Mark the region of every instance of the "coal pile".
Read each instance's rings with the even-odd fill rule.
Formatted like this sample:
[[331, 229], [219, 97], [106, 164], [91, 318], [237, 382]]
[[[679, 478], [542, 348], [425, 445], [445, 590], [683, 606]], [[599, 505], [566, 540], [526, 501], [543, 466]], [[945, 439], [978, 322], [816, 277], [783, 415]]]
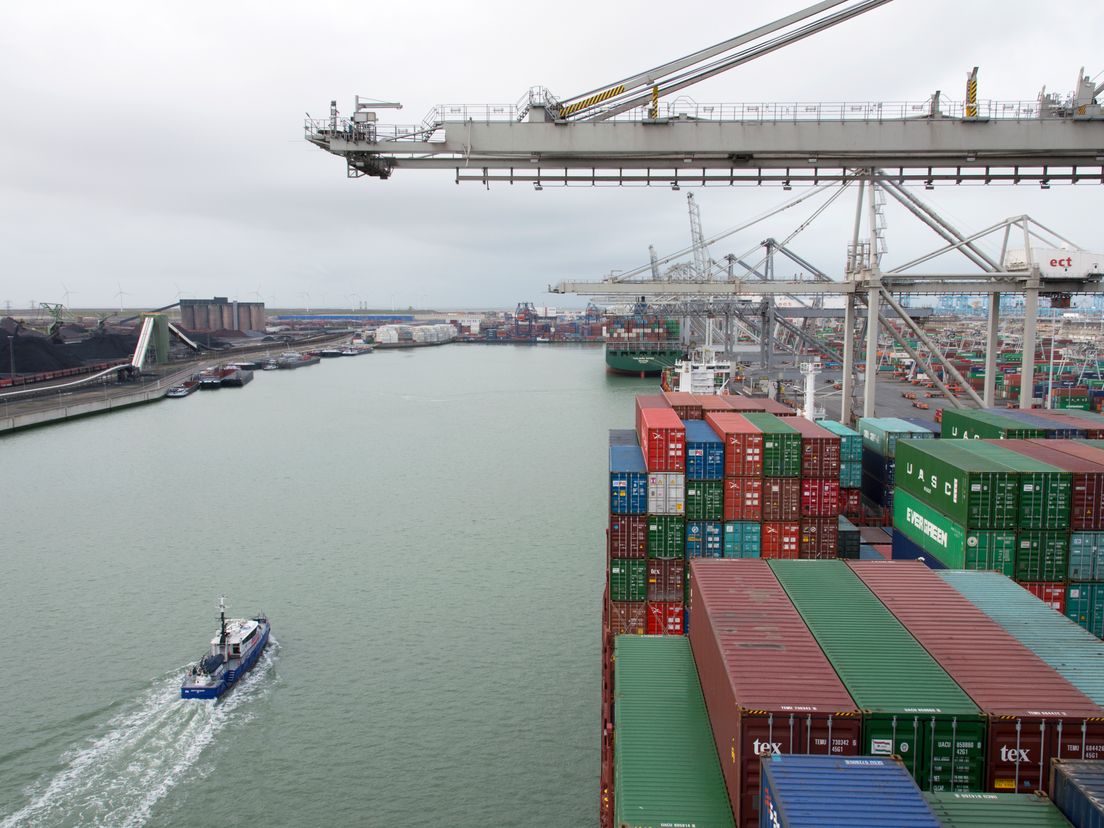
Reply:
[[80, 367], [85, 363], [76, 353], [69, 353], [66, 347], [55, 344], [45, 337], [23, 333], [13, 338], [6, 336], [0, 337], [0, 372], [7, 374], [12, 363], [11, 346], [14, 346], [14, 365], [16, 373], [20, 374], [45, 372]]

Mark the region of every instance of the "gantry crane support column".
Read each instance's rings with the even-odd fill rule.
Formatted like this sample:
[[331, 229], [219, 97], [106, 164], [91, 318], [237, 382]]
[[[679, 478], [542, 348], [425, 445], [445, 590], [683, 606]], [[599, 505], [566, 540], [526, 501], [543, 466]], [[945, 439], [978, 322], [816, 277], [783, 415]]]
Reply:
[[1001, 293], [992, 291], [989, 295], [989, 303], [987, 321], [986, 350], [985, 365], [983, 385], [983, 407], [994, 407], [995, 399], [996, 370], [998, 351], [997, 343], [999, 339], [1000, 300]]

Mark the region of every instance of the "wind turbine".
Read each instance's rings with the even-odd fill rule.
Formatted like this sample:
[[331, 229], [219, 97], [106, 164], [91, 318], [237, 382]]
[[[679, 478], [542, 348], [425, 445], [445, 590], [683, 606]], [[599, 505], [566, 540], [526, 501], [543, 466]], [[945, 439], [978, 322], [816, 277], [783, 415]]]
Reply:
[[305, 291], [299, 291], [298, 295], [305, 297], [306, 305], [305, 309], [307, 313], [310, 313], [310, 296], [309, 292]]
[[115, 295], [115, 297], [118, 301], [119, 307], [119, 314], [121, 315], [123, 312], [122, 301], [122, 297], [131, 294], [122, 290], [121, 286], [121, 282], [116, 282], [119, 289]]
[[64, 300], [64, 306], [68, 309], [70, 306], [70, 295], [77, 292], [70, 291], [64, 283], [62, 283]]

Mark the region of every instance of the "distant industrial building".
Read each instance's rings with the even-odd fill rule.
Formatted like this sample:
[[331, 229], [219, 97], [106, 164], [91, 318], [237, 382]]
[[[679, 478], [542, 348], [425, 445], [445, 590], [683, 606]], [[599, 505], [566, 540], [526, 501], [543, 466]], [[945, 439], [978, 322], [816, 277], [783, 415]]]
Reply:
[[214, 331], [219, 330], [242, 331], [264, 331], [266, 324], [265, 306], [263, 302], [247, 302], [229, 301], [227, 297], [215, 297], [211, 300], [201, 299], [180, 299], [181, 324], [184, 329], [195, 331]]

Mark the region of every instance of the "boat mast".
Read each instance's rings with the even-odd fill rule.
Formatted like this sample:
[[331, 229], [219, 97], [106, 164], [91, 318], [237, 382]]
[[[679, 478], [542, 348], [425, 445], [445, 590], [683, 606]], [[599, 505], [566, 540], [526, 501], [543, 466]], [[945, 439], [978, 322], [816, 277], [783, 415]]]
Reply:
[[220, 637], [219, 641], [223, 656], [224, 661], [228, 661], [228, 654], [226, 646], [227, 639], [227, 635], [225, 611], [225, 596], [220, 594], [220, 601], [219, 605], [220, 613]]

